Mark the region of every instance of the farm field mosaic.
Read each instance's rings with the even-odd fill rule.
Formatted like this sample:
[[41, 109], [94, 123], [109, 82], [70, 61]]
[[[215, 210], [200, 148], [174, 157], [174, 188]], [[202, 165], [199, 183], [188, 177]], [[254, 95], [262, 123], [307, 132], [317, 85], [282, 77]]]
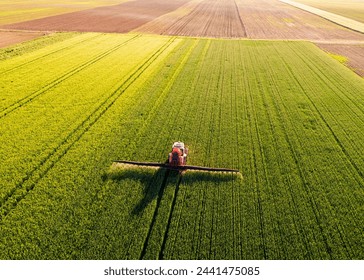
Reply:
[[356, 20], [364, 23], [364, 5], [362, 0], [337, 0], [333, 1], [319, 0], [298, 0], [295, 2], [299, 2], [308, 5], [337, 14]]
[[0, 0], [0, 25], [19, 22], [40, 18], [47, 17], [59, 14], [63, 14], [72, 12], [76, 11], [94, 8], [100, 6], [109, 6], [122, 3], [128, 0], [89, 0], [91, 1], [83, 0], [76, 1], [72, 0], [51, 0], [53, 1], [45, 0]]
[[[364, 80], [310, 42], [296, 41], [233, 40], [132, 34], [72, 33], [56, 33], [17, 46], [0, 49], [0, 186], [0, 259], [363, 259], [364, 151]], [[183, 175], [162, 169], [124, 168], [112, 164], [113, 159], [122, 159], [164, 162], [172, 144], [176, 140], [184, 141], [189, 147], [189, 164], [240, 169], [242, 176], [225, 173], [188, 172]]]

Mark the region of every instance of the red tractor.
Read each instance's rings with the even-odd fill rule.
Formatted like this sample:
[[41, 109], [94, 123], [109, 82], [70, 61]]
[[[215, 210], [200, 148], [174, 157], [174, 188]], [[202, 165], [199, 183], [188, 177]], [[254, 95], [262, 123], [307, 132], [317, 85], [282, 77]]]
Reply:
[[181, 171], [185, 171], [189, 169], [193, 170], [227, 172], [238, 172], [240, 171], [235, 169], [221, 168], [215, 168], [198, 166], [186, 165], [187, 159], [188, 150], [185, 146], [183, 142], [175, 142], [172, 146], [172, 150], [169, 154], [167, 163], [149, 162], [141, 162], [121, 160], [114, 160], [114, 162], [119, 163], [129, 164], [143, 166], [150, 166], [166, 168], [168, 169]]
[[187, 159], [188, 149], [186, 148], [185, 147], [183, 142], [174, 142], [174, 143], [172, 146], [172, 150], [169, 154], [168, 161], [169, 165], [175, 167], [181, 166], [185, 166], [187, 161]]

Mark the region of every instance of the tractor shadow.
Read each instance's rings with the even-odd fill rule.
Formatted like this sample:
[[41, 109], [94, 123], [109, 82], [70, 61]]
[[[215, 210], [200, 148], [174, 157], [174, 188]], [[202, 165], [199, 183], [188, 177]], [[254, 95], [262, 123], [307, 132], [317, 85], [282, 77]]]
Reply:
[[167, 185], [175, 185], [177, 188], [182, 181], [184, 186], [192, 186], [198, 182], [213, 182], [218, 183], [229, 182], [238, 179], [242, 176], [230, 173], [198, 171], [193, 171], [181, 172], [162, 168], [146, 167], [139, 167], [121, 164], [123, 166], [117, 165], [118, 166], [113, 165], [107, 173], [103, 175], [105, 180], [107, 179], [118, 182], [127, 181], [125, 180], [139, 181], [143, 187], [143, 197], [135, 206], [132, 211], [132, 215], [140, 215], [151, 202], [157, 199], [157, 208], [162, 198], [164, 191]]

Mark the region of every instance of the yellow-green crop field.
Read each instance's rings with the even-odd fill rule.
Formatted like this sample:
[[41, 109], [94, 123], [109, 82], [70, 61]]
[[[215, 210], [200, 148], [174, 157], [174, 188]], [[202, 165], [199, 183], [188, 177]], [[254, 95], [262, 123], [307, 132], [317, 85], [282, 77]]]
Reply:
[[364, 0], [337, 0], [333, 1], [321, 0], [297, 0], [295, 1], [330, 12], [364, 23]]
[[[58, 33], [0, 51], [0, 259], [364, 259], [363, 225], [364, 221], [364, 80], [309, 42], [202, 39], [128, 34]], [[189, 164], [240, 169], [242, 176], [226, 173], [186, 172], [183, 176], [162, 169], [124, 168], [111, 164], [116, 159], [165, 162], [173, 141], [184, 141], [189, 147]]]

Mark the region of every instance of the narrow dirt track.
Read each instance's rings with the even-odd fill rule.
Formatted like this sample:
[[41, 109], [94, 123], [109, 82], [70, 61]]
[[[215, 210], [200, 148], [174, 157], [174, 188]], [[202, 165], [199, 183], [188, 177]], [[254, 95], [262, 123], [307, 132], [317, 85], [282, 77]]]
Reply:
[[42, 36], [46, 34], [47, 33], [41, 32], [33, 32], [13, 31], [6, 31], [0, 30], [0, 48], [6, 47], [12, 45], [23, 42], [31, 40]]

